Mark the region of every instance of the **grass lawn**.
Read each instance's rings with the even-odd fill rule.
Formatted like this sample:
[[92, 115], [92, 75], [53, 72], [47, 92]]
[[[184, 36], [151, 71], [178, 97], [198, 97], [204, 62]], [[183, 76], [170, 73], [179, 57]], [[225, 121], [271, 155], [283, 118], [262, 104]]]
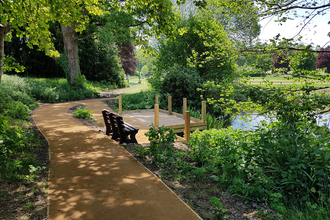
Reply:
[[[263, 82], [265, 80], [271, 81], [273, 82], [275, 86], [288, 85], [292, 84], [294, 81], [294, 79], [289, 79], [283, 76], [267, 76], [265, 77], [251, 77], [251, 78], [248, 83], [248, 84], [255, 85], [260, 84], [258, 85], [263, 85], [262, 81]], [[314, 85], [317, 87], [321, 87], [330, 86], [330, 82], [326, 81], [327, 82], [316, 81], [318, 82]]]
[[130, 94], [140, 92], [141, 90], [144, 91], [148, 89], [149, 87], [147, 80], [148, 79], [141, 79], [141, 83], [138, 83], [139, 80], [138, 77], [131, 77], [129, 81], [129, 87], [121, 89], [120, 88], [121, 93]]

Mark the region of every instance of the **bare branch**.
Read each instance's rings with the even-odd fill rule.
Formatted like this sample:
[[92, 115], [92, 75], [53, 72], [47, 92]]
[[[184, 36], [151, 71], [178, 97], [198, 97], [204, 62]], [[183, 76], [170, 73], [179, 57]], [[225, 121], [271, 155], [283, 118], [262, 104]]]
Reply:
[[[269, 4], [270, 8], [262, 13], [260, 14], [263, 16], [265, 16], [269, 14], [269, 12], [272, 12], [272, 14], [284, 13], [285, 12], [296, 9], [311, 10], [317, 10], [322, 9], [330, 7], [330, 3], [318, 6], [312, 7], [296, 5], [291, 5], [297, 1], [292, 1], [284, 5], [270, 5]], [[324, 9], [326, 10], [328, 9]]]

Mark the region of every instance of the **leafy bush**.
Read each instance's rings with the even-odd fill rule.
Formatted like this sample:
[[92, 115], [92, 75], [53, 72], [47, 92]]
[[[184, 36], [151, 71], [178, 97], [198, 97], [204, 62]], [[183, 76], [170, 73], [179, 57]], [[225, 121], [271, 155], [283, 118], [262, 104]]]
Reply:
[[29, 165], [34, 165], [35, 161], [27, 151], [32, 146], [34, 141], [32, 132], [23, 129], [18, 126], [14, 126], [9, 123], [9, 119], [2, 116], [0, 116], [0, 171], [0, 178], [7, 179], [18, 179], [29, 173]]
[[145, 148], [141, 147], [138, 147], [139, 151], [142, 156], [150, 156], [152, 157], [152, 161], [157, 164], [161, 164], [166, 162], [168, 157], [170, 157], [174, 156], [173, 144], [176, 138], [176, 136], [173, 129], [171, 129], [164, 127], [164, 125], [156, 129], [153, 124], [151, 125], [150, 126], [149, 131], [145, 133], [145, 134], [150, 142], [150, 146]]
[[197, 69], [188, 67], [184, 67], [176, 65], [171, 68], [167, 72], [162, 83], [161, 92], [163, 94], [170, 94], [172, 97], [172, 103], [173, 109], [179, 110], [181, 111], [182, 106], [183, 98], [187, 98], [188, 105], [193, 108], [199, 108], [201, 104], [200, 99], [201, 92], [196, 90], [202, 86], [203, 80], [198, 74]]
[[81, 71], [82, 74], [86, 76], [87, 80], [102, 82], [118, 86], [119, 88], [125, 87], [124, 74], [119, 64], [118, 53], [116, 46], [115, 47], [113, 38], [109, 32], [106, 33], [102, 30], [97, 36], [98, 40], [91, 38], [86, 39], [81, 43], [79, 43], [79, 56]]
[[74, 111], [73, 113], [76, 118], [85, 119], [93, 121], [95, 121], [95, 119], [93, 117], [92, 113], [94, 113], [93, 111], [89, 111], [88, 109], [86, 109], [83, 105], [79, 107], [78, 110]]
[[25, 97], [24, 99], [24, 95], [19, 95], [19, 92], [17, 92], [13, 91], [2, 85], [0, 87], [0, 113], [1, 115], [10, 117], [14, 119], [27, 120], [28, 120], [29, 116], [30, 109], [24, 104], [20, 101], [14, 100], [16, 99], [20, 100], [20, 97], [23, 97], [22, 100], [23, 101], [29, 100], [27, 101], [32, 107], [36, 106], [30, 101], [34, 99], [28, 99]]
[[[155, 98], [156, 92], [151, 90], [146, 90], [148, 91], [141, 91], [138, 93], [131, 94], [127, 94], [122, 96], [122, 104], [123, 110], [129, 110], [148, 109], [152, 109], [154, 106], [155, 102]], [[167, 97], [164, 95], [160, 95], [159, 93], [159, 104], [161, 109], [167, 109]], [[118, 101], [117, 99], [117, 103], [118, 105]]]
[[191, 150], [191, 158], [201, 166], [213, 172], [210, 178], [217, 181], [223, 186], [227, 187], [232, 194], [239, 195], [245, 198], [262, 201], [269, 201], [273, 208], [277, 211], [285, 213], [284, 204], [304, 206], [306, 202], [319, 203], [325, 202], [329, 200], [330, 192], [330, 162], [330, 149], [329, 144], [330, 136], [325, 127], [318, 127], [308, 130], [299, 129], [293, 130], [288, 130], [286, 125], [274, 121], [269, 127], [259, 129], [254, 133], [249, 131], [237, 130], [230, 128], [219, 130], [197, 131], [192, 134], [189, 143]]
[[56, 79], [34, 78], [28, 78], [26, 79], [31, 89], [30, 94], [37, 100], [43, 102], [50, 103], [68, 101], [79, 100], [88, 98], [92, 98], [99, 97], [99, 92], [93, 87], [86, 83], [85, 82], [83, 88], [72, 86], [64, 79]]
[[296, 52], [294, 57], [291, 59], [290, 64], [291, 69], [298, 70], [307, 70], [311, 71], [315, 70], [316, 66], [316, 64], [317, 56], [313, 53], [312, 52], [300, 51], [301, 52]]

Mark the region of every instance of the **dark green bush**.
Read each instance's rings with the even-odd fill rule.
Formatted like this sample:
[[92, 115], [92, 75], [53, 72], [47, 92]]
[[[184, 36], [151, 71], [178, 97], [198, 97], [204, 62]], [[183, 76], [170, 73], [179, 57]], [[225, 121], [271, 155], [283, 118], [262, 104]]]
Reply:
[[[122, 98], [122, 104], [123, 110], [129, 110], [146, 109], [150, 109], [154, 108], [155, 100], [155, 96], [157, 92], [150, 90], [146, 91], [141, 91], [138, 93], [123, 95]], [[167, 97], [164, 95], [159, 94], [159, 104], [161, 109], [167, 109]]]
[[[24, 104], [20, 101], [17, 101], [13, 99], [13, 95], [17, 100], [21, 96], [15, 96], [14, 92], [9, 89], [2, 86], [0, 86], [0, 113], [1, 115], [10, 117], [16, 119], [27, 120], [29, 116], [30, 109], [28, 108], [26, 104]], [[31, 101], [31, 98], [27, 100]]]
[[200, 109], [201, 103], [201, 97], [200, 99], [201, 92], [196, 90], [202, 87], [203, 79], [199, 75], [195, 68], [179, 66], [180, 65], [174, 65], [172, 68], [168, 69], [163, 81], [162, 80], [161, 94], [168, 94], [172, 96], [172, 104], [173, 108], [177, 111], [182, 111], [183, 98], [187, 98], [188, 105], [193, 108]]

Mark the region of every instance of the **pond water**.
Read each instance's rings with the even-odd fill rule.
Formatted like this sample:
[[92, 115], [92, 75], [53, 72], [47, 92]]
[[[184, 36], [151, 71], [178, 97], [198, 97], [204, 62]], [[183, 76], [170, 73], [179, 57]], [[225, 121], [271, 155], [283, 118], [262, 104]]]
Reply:
[[[277, 119], [273, 116], [265, 116], [253, 114], [251, 115], [249, 115], [249, 117], [246, 118], [246, 116], [248, 115], [240, 115], [236, 116], [236, 118], [232, 120], [232, 125], [234, 129], [254, 130], [258, 127], [259, 127], [262, 121], [264, 121], [268, 124], [272, 121], [276, 120]], [[330, 130], [330, 114], [322, 114], [324, 115], [319, 115], [316, 119], [318, 127], [319, 126], [321, 126], [326, 125]], [[247, 120], [244, 120], [245, 117]]]

